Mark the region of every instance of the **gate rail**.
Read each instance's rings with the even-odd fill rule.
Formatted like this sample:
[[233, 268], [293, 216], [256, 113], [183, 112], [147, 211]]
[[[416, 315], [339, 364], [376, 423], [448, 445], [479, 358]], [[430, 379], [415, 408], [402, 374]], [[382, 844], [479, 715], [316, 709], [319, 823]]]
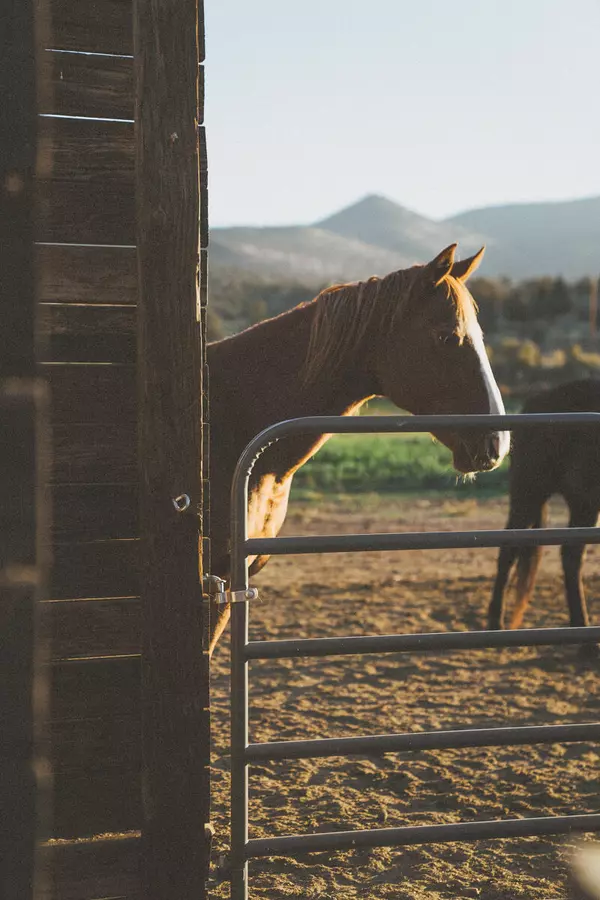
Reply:
[[[248, 641], [248, 603], [234, 602], [231, 613], [231, 900], [248, 900], [247, 861], [251, 858], [357, 847], [373, 847], [600, 831], [600, 814], [579, 815], [468, 822], [297, 835], [248, 840], [248, 765], [258, 760], [334, 756], [365, 753], [600, 740], [600, 723], [475, 729], [256, 744], [248, 744], [248, 664], [249, 660], [355, 654], [515, 647], [599, 642], [600, 627], [577, 627], [504, 631], [366, 636], [276, 641]], [[600, 413], [540, 413], [512, 415], [312, 417], [283, 421], [264, 430], [249, 443], [238, 461], [232, 483], [231, 506], [231, 592], [248, 590], [248, 560], [249, 556], [355, 551], [558, 545], [600, 543], [600, 528], [570, 528], [333, 535], [306, 537], [249, 538], [247, 525], [248, 485], [255, 462], [265, 449], [276, 440], [298, 434], [418, 433], [441, 429], [464, 429], [481, 428], [505, 431], [518, 427], [561, 427], [600, 426]]]

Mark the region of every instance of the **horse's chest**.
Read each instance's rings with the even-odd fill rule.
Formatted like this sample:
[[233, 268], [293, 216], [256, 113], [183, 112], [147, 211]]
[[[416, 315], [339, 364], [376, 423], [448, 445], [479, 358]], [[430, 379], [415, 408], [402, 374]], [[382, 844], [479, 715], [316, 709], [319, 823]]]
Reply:
[[291, 483], [291, 477], [282, 482], [270, 474], [260, 478], [257, 483], [251, 486], [249, 497], [248, 516], [248, 529], [250, 537], [276, 536], [281, 528], [285, 518]]

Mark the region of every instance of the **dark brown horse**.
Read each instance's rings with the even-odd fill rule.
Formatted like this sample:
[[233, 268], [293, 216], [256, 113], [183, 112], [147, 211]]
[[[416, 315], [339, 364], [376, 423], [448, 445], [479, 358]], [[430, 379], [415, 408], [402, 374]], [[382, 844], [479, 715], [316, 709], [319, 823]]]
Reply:
[[[381, 395], [414, 414], [504, 413], [503, 404], [489, 365], [474, 302], [464, 283], [482, 259], [483, 250], [471, 258], [455, 263], [453, 244], [428, 263], [364, 282], [333, 287], [322, 292], [315, 300], [208, 347], [211, 395], [211, 516], [212, 574], [228, 578], [229, 490], [236, 461], [246, 444], [262, 429], [281, 420], [312, 415], [352, 415], [371, 397]], [[276, 536], [283, 524], [293, 475], [326, 442], [328, 435], [288, 438], [277, 443], [261, 456], [251, 477], [249, 501], [249, 536]], [[494, 469], [509, 450], [508, 432], [446, 433], [435, 435], [452, 451], [454, 467], [462, 473]], [[230, 616], [227, 607], [212, 615], [212, 648]], [[267, 561], [267, 556], [252, 560], [250, 574], [256, 573]]]
[[[569, 527], [590, 527], [595, 526], [600, 508], [600, 436], [596, 427], [570, 429], [548, 427], [534, 429], [514, 429], [510, 473], [510, 507], [507, 528], [539, 528], [545, 525], [548, 501], [553, 494], [561, 494], [569, 506]], [[507, 580], [516, 562], [516, 600], [509, 627], [519, 627], [532, 594], [542, 548], [524, 548], [504, 547], [499, 550], [497, 574], [488, 615], [489, 628], [495, 629], [504, 628], [504, 597]], [[523, 407], [523, 412], [600, 412], [600, 381], [585, 380], [568, 383], [533, 396]], [[584, 545], [561, 547], [562, 564], [571, 626], [583, 626], [589, 624], [581, 576]]]

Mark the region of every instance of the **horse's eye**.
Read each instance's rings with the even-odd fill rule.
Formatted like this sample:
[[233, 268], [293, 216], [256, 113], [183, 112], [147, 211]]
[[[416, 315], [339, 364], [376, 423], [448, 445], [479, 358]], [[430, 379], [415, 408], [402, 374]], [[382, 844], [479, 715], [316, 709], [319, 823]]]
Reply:
[[438, 333], [437, 338], [438, 342], [447, 346], [459, 346], [461, 342], [460, 336], [454, 331], [447, 331]]

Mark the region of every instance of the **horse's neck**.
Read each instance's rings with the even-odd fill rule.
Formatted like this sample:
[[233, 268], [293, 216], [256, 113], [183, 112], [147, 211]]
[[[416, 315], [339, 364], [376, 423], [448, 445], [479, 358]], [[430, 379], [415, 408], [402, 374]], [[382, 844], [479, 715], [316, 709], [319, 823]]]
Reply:
[[308, 304], [249, 329], [239, 335], [209, 347], [209, 363], [211, 375], [211, 397], [215, 404], [219, 403], [220, 385], [244, 407], [244, 419], [249, 413], [256, 431], [283, 419], [312, 415], [344, 415], [354, 410], [374, 393], [370, 379], [356, 366], [341, 367], [334, 379], [329, 371], [317, 374], [307, 386], [304, 381], [303, 373], [316, 306]]

